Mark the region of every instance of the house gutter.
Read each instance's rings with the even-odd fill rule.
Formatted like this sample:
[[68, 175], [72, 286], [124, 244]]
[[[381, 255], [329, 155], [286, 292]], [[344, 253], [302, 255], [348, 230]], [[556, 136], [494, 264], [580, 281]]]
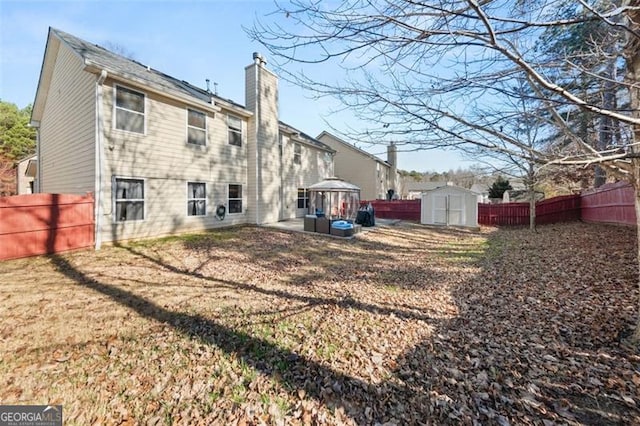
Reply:
[[96, 80], [96, 107], [95, 138], [96, 142], [95, 159], [95, 185], [94, 232], [95, 250], [100, 250], [102, 241], [101, 225], [103, 214], [103, 208], [102, 204], [103, 194], [103, 188], [104, 152], [103, 148], [104, 144], [104, 138], [102, 114], [103, 105], [103, 84], [106, 79], [108, 74], [106, 70], [102, 70]]

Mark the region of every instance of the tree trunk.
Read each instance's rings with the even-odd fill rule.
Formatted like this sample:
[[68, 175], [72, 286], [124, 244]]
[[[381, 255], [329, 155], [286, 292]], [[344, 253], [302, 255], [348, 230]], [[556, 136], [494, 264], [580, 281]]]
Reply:
[[[616, 61], [612, 58], [607, 66], [607, 80], [604, 82], [602, 95], [603, 99], [603, 108], [611, 110], [615, 110], [615, 105], [616, 87], [615, 83], [616, 79]], [[613, 120], [609, 117], [602, 115], [599, 119], [598, 140], [596, 150], [603, 151], [613, 146], [613, 133], [614, 129]], [[598, 188], [604, 184], [607, 176], [604, 168], [596, 164], [595, 173], [594, 187]]]
[[[636, 224], [637, 243], [638, 269], [639, 274], [638, 277], [638, 284], [640, 288], [640, 193], [638, 190], [640, 187], [640, 160], [634, 158], [632, 161], [633, 167], [633, 184], [635, 191], [635, 202]], [[635, 330], [631, 339], [636, 343], [640, 342], [640, 299], [638, 302], [638, 312], [639, 312]], [[639, 89], [632, 89], [637, 91]], [[634, 152], [636, 149], [634, 146]]]
[[[634, 34], [628, 34], [628, 39], [625, 48], [625, 54], [627, 73], [627, 79], [630, 84], [629, 95], [630, 107], [631, 113], [634, 118], [640, 118], [640, 41]], [[638, 285], [640, 289], [640, 195], [639, 191], [640, 187], [640, 160], [637, 158], [632, 158], [632, 182], [635, 192], [636, 230], [638, 234], [638, 246], [637, 250], [638, 262]], [[632, 9], [627, 12], [627, 25], [637, 33], [640, 28], [640, 10], [634, 10]], [[636, 343], [640, 342], [640, 299], [638, 302], [638, 317], [632, 339]], [[632, 142], [636, 143], [640, 141], [640, 126], [634, 125], [632, 129]], [[624, 6], [638, 7], [640, 4], [640, 0], [628, 0], [623, 3]], [[640, 153], [638, 146], [634, 144], [631, 149], [632, 153], [636, 154]]]
[[536, 227], [536, 207], [535, 192], [532, 187], [529, 192], [530, 196], [529, 204], [530, 212], [530, 229], [531, 231], [535, 231]]

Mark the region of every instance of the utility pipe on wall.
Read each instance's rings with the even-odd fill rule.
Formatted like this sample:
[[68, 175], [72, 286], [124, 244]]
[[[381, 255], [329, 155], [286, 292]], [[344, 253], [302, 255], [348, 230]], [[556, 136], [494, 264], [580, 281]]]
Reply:
[[94, 226], [94, 235], [95, 249], [98, 250], [101, 248], [101, 242], [102, 238], [101, 233], [102, 212], [103, 186], [104, 154], [103, 149], [104, 143], [103, 138], [104, 138], [102, 114], [103, 94], [103, 84], [106, 79], [108, 74], [106, 70], [102, 70], [96, 81], [96, 108], [95, 137], [96, 141], [95, 164], [95, 175]]

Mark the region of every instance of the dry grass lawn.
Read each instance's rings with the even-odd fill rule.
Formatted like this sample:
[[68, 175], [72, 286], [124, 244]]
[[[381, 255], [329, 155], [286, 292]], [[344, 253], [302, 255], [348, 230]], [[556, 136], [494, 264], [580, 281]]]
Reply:
[[115, 247], [0, 263], [0, 402], [7, 404], [63, 404], [66, 424], [475, 424], [640, 424], [640, 353], [623, 342], [636, 317], [638, 300], [634, 229], [574, 223], [541, 227], [535, 235], [524, 229], [470, 231], [434, 229], [403, 223], [345, 240], [252, 227], [226, 229], [195, 235], [140, 242]]

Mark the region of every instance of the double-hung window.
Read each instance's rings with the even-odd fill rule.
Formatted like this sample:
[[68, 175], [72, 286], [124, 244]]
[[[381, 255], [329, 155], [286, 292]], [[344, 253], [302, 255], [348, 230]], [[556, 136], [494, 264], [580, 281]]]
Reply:
[[298, 164], [299, 165], [301, 164], [302, 148], [300, 144], [299, 143], [295, 143], [294, 146], [294, 153], [293, 160], [294, 164]]
[[145, 200], [144, 187], [144, 180], [140, 179], [134, 179], [116, 178], [114, 191], [115, 193], [115, 219], [117, 222], [143, 220], [144, 218], [144, 204]]
[[228, 184], [228, 214], [238, 213], [242, 213], [242, 185], [236, 184]]
[[187, 216], [206, 216], [206, 184], [199, 182], [187, 182]]
[[207, 132], [206, 119], [206, 114], [192, 109], [187, 109], [187, 141], [189, 144], [200, 145], [206, 145], [206, 136]]
[[120, 86], [116, 86], [115, 107], [115, 128], [121, 130], [143, 134], [145, 133], [145, 94]]
[[230, 115], [227, 116], [228, 136], [228, 143], [231, 145], [242, 146], [242, 121], [240, 118]]
[[306, 189], [304, 188], [298, 188], [297, 208], [301, 209], [306, 209], [308, 204], [308, 193]]

